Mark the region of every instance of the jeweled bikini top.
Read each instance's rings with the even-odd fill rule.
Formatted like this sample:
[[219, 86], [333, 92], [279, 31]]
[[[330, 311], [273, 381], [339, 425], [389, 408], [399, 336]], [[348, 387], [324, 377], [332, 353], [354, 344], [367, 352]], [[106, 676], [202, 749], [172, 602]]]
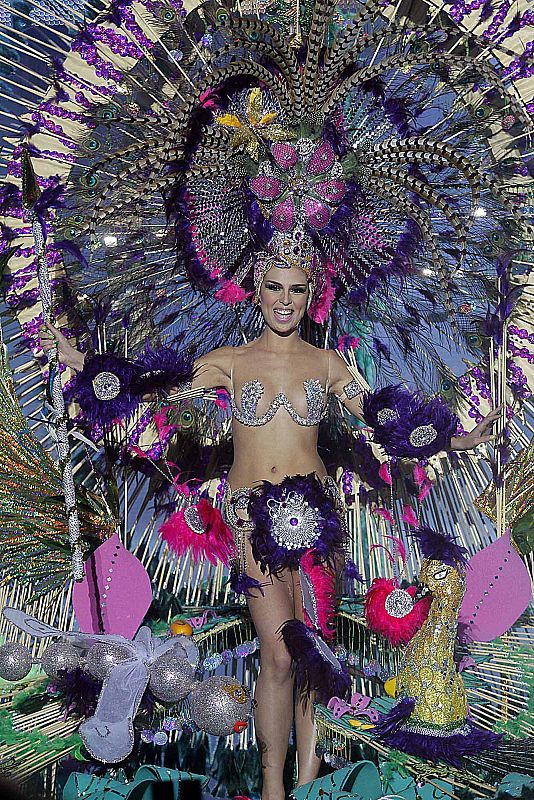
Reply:
[[246, 382], [243, 386], [241, 392], [241, 408], [238, 407], [232, 393], [231, 400], [232, 413], [235, 419], [246, 426], [263, 426], [272, 420], [279, 408], [283, 406], [287, 411], [295, 423], [304, 426], [311, 426], [318, 425], [327, 412], [327, 405], [324, 401], [324, 389], [318, 379], [310, 379], [303, 382], [304, 390], [307, 402], [308, 412], [306, 417], [301, 416], [296, 410], [284, 392], [280, 392], [275, 396], [266, 412], [260, 416], [257, 416], [257, 405], [264, 392], [264, 385], [257, 379]]

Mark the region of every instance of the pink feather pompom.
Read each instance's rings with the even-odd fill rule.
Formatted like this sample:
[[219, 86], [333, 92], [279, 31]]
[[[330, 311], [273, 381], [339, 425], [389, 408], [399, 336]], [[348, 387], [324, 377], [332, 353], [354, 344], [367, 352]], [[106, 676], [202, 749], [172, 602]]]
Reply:
[[379, 475], [382, 480], [388, 485], [392, 486], [392, 479], [390, 469], [389, 462], [385, 461], [387, 462], [382, 463], [379, 469]]
[[419, 528], [419, 521], [413, 509], [410, 505], [403, 505], [402, 519], [409, 525], [416, 528]]
[[419, 501], [423, 502], [430, 492], [432, 486], [431, 482], [427, 479], [421, 485], [418, 497]]
[[[365, 617], [370, 630], [383, 636], [394, 646], [408, 643], [415, 634], [422, 626], [427, 617], [432, 600], [430, 596], [425, 597], [414, 604], [411, 611], [403, 617], [393, 617], [386, 609], [386, 601], [388, 597], [399, 586], [394, 579], [375, 578], [366, 595], [364, 606]], [[413, 598], [416, 592], [416, 586], [406, 588], [407, 593]]]
[[204, 529], [204, 533], [196, 533], [188, 524], [185, 518], [185, 509], [174, 513], [168, 519], [161, 527], [159, 532], [162, 538], [173, 552], [180, 556], [189, 552], [196, 563], [206, 559], [214, 565], [220, 560], [227, 568], [235, 555], [235, 545], [231, 531], [224, 521], [219, 510], [213, 507], [209, 501], [201, 498], [195, 506]]
[[[320, 630], [326, 641], [332, 640], [335, 634], [335, 624], [334, 626], [336, 597], [335, 582], [335, 574], [333, 570], [323, 564], [316, 564], [314, 549], [307, 551], [300, 560], [300, 566], [309, 578], [312, 585], [317, 605], [317, 616]], [[305, 612], [306, 625], [313, 627], [312, 623]]]
[[243, 287], [230, 280], [226, 280], [221, 282], [219, 289], [215, 293], [215, 298], [223, 302], [228, 305], [234, 306], [239, 303], [243, 302], [247, 297], [251, 296], [251, 292], [247, 293]]

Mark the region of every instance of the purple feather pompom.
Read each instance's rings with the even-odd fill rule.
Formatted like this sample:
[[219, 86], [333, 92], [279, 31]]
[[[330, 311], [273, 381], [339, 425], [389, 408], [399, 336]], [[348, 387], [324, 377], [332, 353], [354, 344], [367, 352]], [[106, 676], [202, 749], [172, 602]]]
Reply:
[[304, 500], [317, 514], [318, 537], [313, 543], [313, 547], [320, 561], [332, 559], [335, 553], [343, 550], [345, 539], [345, 533], [332, 496], [325, 489], [321, 481], [313, 474], [306, 476], [299, 475], [285, 478], [280, 484], [274, 485], [267, 481], [263, 483], [262, 489], [251, 494], [248, 511], [251, 520], [254, 524], [254, 529], [250, 535], [253, 556], [264, 573], [277, 574], [288, 568], [297, 569], [302, 556], [311, 545], [289, 549], [276, 541], [273, 535], [274, 525], [269, 506], [273, 503], [283, 503], [290, 494], [301, 495]]
[[[193, 357], [191, 353], [183, 353], [168, 347], [161, 347], [155, 350], [149, 347], [133, 361], [112, 354], [95, 354], [86, 357], [83, 369], [74, 378], [69, 389], [66, 393], [66, 400], [78, 403], [84, 417], [90, 424], [109, 427], [114, 421], [131, 417], [146, 394], [163, 392], [186, 383], [193, 379]], [[111, 399], [101, 399], [95, 392], [95, 384], [102, 373], [111, 373], [119, 384], [118, 394]]]
[[364, 395], [363, 412], [366, 421], [374, 430], [375, 441], [380, 444], [388, 455], [399, 458], [426, 458], [450, 447], [450, 439], [456, 432], [458, 420], [443, 401], [437, 397], [427, 400], [421, 394], [409, 391], [398, 385], [383, 388]]
[[456, 568], [460, 565], [465, 566], [469, 556], [467, 549], [459, 544], [455, 536], [434, 531], [427, 527], [421, 527], [411, 535], [416, 539], [418, 543], [424, 558], [434, 560]]
[[281, 631], [282, 638], [293, 661], [293, 666], [297, 691], [304, 697], [316, 692], [319, 701], [325, 704], [334, 696], [342, 698], [346, 697], [351, 686], [350, 677], [330, 649], [321, 639], [318, 635], [299, 620], [290, 620], [283, 624]]

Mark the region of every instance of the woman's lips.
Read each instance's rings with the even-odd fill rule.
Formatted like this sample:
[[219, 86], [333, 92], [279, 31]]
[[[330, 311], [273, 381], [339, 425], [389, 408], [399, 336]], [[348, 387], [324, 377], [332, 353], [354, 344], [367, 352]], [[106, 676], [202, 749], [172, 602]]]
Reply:
[[291, 309], [273, 309], [273, 313], [277, 320], [283, 323], [289, 321], [292, 317], [295, 312]]

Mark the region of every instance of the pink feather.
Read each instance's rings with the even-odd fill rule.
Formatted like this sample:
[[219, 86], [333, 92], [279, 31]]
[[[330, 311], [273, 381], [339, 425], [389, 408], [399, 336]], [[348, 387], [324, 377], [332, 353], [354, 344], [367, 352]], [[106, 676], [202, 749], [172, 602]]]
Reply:
[[392, 525], [394, 524], [394, 520], [392, 515], [386, 508], [378, 507], [373, 510], [374, 514], [383, 518]]
[[235, 554], [235, 545], [231, 531], [222, 518], [220, 511], [212, 506], [208, 500], [202, 498], [196, 505], [197, 510], [204, 527], [204, 533], [200, 534], [193, 531], [186, 522], [183, 510], [173, 513], [161, 527], [159, 532], [162, 538], [175, 553], [180, 556], [190, 552], [196, 563], [205, 559], [214, 565], [219, 561], [228, 567]]
[[420, 487], [423, 482], [427, 479], [426, 471], [424, 467], [417, 463], [414, 468], [413, 474], [416, 484]]
[[431, 490], [432, 486], [431, 482], [427, 478], [423, 483], [420, 488], [419, 494], [418, 498], [420, 502], [423, 502], [426, 497], [427, 497]]
[[394, 542], [395, 550], [398, 554], [404, 563], [406, 562], [406, 549], [404, 544], [400, 538], [391, 535], [387, 535], [384, 537]]
[[323, 324], [328, 317], [335, 295], [335, 288], [331, 283], [329, 278], [327, 276], [325, 284], [324, 290], [314, 299], [310, 308], [308, 314], [312, 320], [319, 324]]
[[392, 486], [392, 479], [390, 469], [389, 462], [385, 461], [387, 462], [382, 463], [379, 469], [379, 475], [384, 482], [388, 485]]
[[244, 288], [240, 286], [231, 280], [226, 280], [221, 282], [220, 287], [215, 293], [215, 297], [225, 303], [225, 304], [234, 306], [239, 303], [243, 302], [251, 294], [246, 292]]
[[408, 505], [403, 505], [402, 519], [409, 525], [416, 528], [419, 528], [419, 521], [412, 507]]
[[393, 555], [389, 549], [385, 545], [379, 544], [375, 544], [370, 547], [369, 553], [376, 549], [384, 549], [391, 563], [392, 563], [396, 560], [395, 559]]
[[[312, 549], [303, 554], [299, 564], [310, 580], [313, 588], [317, 604], [317, 614], [319, 626], [323, 637], [328, 641], [332, 640], [335, 634], [335, 628], [334, 624], [336, 595], [335, 586], [335, 574], [333, 570], [323, 564], [316, 564], [314, 551]], [[311, 622], [305, 613], [307, 626], [311, 626]]]
[[[389, 640], [392, 645], [396, 646], [407, 643], [422, 626], [427, 617], [432, 598], [428, 596], [418, 601], [407, 615], [399, 618], [391, 616], [386, 609], [385, 604], [388, 595], [399, 586], [394, 579], [375, 578], [366, 595], [364, 606], [365, 617], [370, 630], [380, 634]], [[406, 591], [413, 597], [416, 592], [416, 586], [410, 586]]]

